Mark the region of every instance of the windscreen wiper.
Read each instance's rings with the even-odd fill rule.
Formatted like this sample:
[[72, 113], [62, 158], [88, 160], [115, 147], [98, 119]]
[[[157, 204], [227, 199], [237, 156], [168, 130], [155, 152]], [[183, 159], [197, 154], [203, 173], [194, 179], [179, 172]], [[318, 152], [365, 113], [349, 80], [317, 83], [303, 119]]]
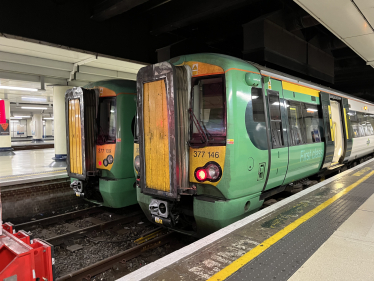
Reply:
[[[197, 129], [203, 145], [206, 146], [208, 144], [209, 140], [207, 135], [204, 131], [199, 121], [195, 115], [192, 109], [193, 108], [189, 108], [190, 117], [190, 121], [192, 121], [194, 125], [195, 125]], [[189, 141], [189, 143], [191, 147], [191, 143]]]

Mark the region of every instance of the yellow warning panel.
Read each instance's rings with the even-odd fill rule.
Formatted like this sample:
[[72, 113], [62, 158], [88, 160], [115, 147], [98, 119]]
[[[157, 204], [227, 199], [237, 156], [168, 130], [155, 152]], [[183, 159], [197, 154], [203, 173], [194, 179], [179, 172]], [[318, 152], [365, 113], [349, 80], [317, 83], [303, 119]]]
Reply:
[[306, 87], [292, 83], [284, 81], [282, 81], [282, 85], [284, 90], [288, 90], [292, 92], [295, 92], [304, 94], [312, 96], [319, 97], [319, 91]]
[[70, 168], [70, 173], [81, 174], [83, 173], [82, 158], [82, 146], [81, 125], [80, 104], [79, 99], [70, 99], [69, 102], [69, 107], [68, 112], [69, 116], [68, 121], [69, 119], [69, 148], [70, 156], [69, 154]]
[[144, 132], [145, 162], [146, 186], [149, 188], [163, 191], [170, 192], [170, 178], [169, 155], [169, 144], [168, 119], [167, 100], [165, 82], [163, 79], [158, 81], [150, 82], [144, 84], [143, 92]]

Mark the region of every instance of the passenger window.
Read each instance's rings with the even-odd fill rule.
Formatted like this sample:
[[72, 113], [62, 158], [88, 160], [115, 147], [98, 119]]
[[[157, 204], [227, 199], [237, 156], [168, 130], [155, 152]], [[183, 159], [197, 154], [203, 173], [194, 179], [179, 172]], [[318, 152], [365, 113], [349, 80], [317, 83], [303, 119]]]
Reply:
[[367, 125], [369, 130], [372, 136], [373, 134], [374, 136], [374, 115], [370, 114], [368, 114], [367, 117]]
[[360, 133], [359, 126], [358, 118], [355, 111], [349, 111], [348, 115], [349, 115], [351, 123], [351, 130], [350, 135], [354, 138], [360, 137]]
[[251, 94], [252, 101], [253, 119], [254, 122], [265, 122], [265, 116], [263, 99], [262, 90], [263, 89], [259, 88], [252, 87]]
[[319, 122], [320, 124], [319, 118], [317, 105], [309, 104], [302, 103], [302, 107], [303, 111], [302, 111], [306, 134], [306, 143], [312, 143], [321, 142], [321, 136], [319, 128]]
[[290, 132], [291, 144], [294, 145], [299, 145], [304, 144], [306, 143], [305, 136], [305, 128], [302, 116], [301, 107], [300, 103], [296, 102], [288, 101], [288, 116]]
[[284, 145], [283, 134], [282, 126], [281, 113], [280, 106], [279, 93], [275, 91], [269, 90], [267, 90], [268, 96], [270, 113], [271, 127], [272, 147], [274, 148], [281, 147]]
[[360, 133], [360, 136], [365, 136], [371, 135], [368, 133], [365, 114], [360, 112], [357, 112], [358, 121]]

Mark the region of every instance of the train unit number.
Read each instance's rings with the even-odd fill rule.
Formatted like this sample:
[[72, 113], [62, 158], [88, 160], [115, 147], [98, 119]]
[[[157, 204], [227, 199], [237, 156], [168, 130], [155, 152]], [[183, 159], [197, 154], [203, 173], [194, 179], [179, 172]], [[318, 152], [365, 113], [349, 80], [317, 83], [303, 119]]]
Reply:
[[203, 158], [205, 155], [206, 153], [208, 157], [209, 158], [219, 158], [219, 152], [207, 152], [207, 153], [204, 151], [194, 151], [194, 157], [199, 157]]

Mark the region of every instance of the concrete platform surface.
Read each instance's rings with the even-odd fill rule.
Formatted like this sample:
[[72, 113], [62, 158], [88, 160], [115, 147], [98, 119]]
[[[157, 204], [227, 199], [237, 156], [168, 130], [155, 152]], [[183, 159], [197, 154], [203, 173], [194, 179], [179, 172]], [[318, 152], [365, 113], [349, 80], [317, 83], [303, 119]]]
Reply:
[[[314, 280], [372, 280], [374, 275], [373, 268], [367, 269], [374, 260], [374, 187], [374, 158], [364, 163], [304, 190], [253, 214], [144, 267], [118, 280], [133, 280], [171, 281], [184, 280], [277, 280]], [[345, 279], [333, 276], [336, 271], [340, 271], [341, 276], [345, 274]], [[352, 269], [353, 265], [359, 269]], [[361, 275], [356, 274], [361, 270]]]
[[51, 179], [53, 178], [67, 176], [66, 168], [53, 168], [49, 166], [55, 153], [53, 148], [48, 149], [26, 150], [18, 151], [12, 156], [0, 156], [0, 185], [3, 186], [7, 184], [18, 184], [29, 181], [33, 181]]
[[289, 280], [291, 281], [306, 280], [335, 280], [339, 281], [352, 280], [374, 280], [374, 195], [372, 195], [350, 218], [341, 225], [338, 229], [307, 261]]

